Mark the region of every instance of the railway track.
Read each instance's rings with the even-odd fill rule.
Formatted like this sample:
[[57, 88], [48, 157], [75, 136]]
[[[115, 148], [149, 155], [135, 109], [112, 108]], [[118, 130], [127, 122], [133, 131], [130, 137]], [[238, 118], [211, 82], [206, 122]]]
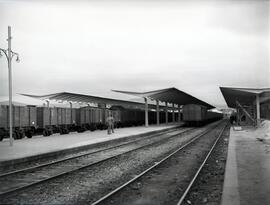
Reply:
[[169, 130], [161, 131], [160, 132], [147, 135], [130, 137], [119, 138], [115, 140], [105, 144], [98, 144], [94, 147], [86, 148], [84, 148], [80, 151], [76, 151], [73, 153], [57, 156], [52, 157], [48, 157], [32, 161], [25, 163], [25, 162], [17, 164], [15, 169], [13, 165], [10, 169], [10, 167], [4, 167], [6, 168], [1, 167], [0, 178], [6, 175], [8, 175], [18, 173], [24, 171], [29, 171], [33, 169], [49, 165], [56, 163], [65, 161], [70, 159], [74, 159], [85, 155], [92, 154], [109, 149], [120, 146], [130, 143], [134, 143], [143, 140], [147, 140], [148, 138], [157, 137], [164, 134], [176, 131], [180, 129], [184, 129], [185, 128], [179, 126], [179, 127], [174, 128]]
[[[223, 133], [227, 123], [224, 122], [217, 127], [215, 131], [210, 129], [194, 138], [183, 145], [173, 152], [140, 173], [102, 197], [92, 203], [92, 205], [107, 204], [115, 204], [119, 205], [124, 204], [167, 204], [165, 205], [174, 204], [181, 205], [200, 172], [201, 171]], [[192, 153], [199, 148], [202, 152]], [[190, 167], [196, 166], [196, 171]]]
[[44, 182], [63, 176], [84, 168], [89, 167], [124, 154], [130, 152], [144, 148], [148, 146], [152, 146], [156, 144], [162, 143], [170, 139], [188, 132], [192, 132], [193, 128], [181, 128], [172, 131], [168, 131], [164, 133], [151, 135], [150, 136], [122, 143], [115, 146], [110, 147], [92, 152], [90, 152], [70, 157], [39, 165], [19, 170], [6, 173], [0, 175], [0, 181], [1, 185], [0, 190], [0, 199], [7, 195]]
[[186, 197], [190, 190], [197, 178], [201, 171], [205, 165], [208, 159], [215, 147], [217, 143], [221, 137], [227, 125], [227, 123], [222, 129], [217, 138], [212, 146], [210, 150], [206, 156], [204, 160], [201, 164], [195, 175], [194, 175], [192, 179], [188, 185], [180, 199], [177, 204], [178, 205], [182, 205]]

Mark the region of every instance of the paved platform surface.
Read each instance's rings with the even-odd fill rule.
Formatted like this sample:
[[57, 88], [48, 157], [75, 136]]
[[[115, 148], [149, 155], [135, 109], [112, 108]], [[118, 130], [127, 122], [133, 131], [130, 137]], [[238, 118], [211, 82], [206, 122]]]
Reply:
[[0, 144], [0, 162], [14, 160], [33, 156], [43, 154], [54, 152], [58, 151], [97, 143], [129, 136], [142, 134], [148, 132], [156, 131], [175, 127], [181, 125], [179, 123], [175, 124], [170, 124], [166, 125], [143, 127], [145, 126], [124, 128], [115, 129], [115, 133], [108, 135], [106, 130], [97, 130], [93, 132], [87, 131], [83, 133], [72, 133], [65, 135], [55, 134], [47, 137], [39, 136], [35, 136], [30, 139], [26, 138], [19, 140], [15, 140], [13, 147], [9, 146], [9, 139], [4, 139]]
[[257, 130], [253, 128], [244, 128], [238, 132], [235, 128], [231, 128], [230, 133], [230, 138], [228, 152], [228, 157], [226, 167], [225, 178], [222, 199], [222, 205], [266, 205], [270, 204], [270, 138], [265, 136], [270, 135], [269, 129], [259, 128]]

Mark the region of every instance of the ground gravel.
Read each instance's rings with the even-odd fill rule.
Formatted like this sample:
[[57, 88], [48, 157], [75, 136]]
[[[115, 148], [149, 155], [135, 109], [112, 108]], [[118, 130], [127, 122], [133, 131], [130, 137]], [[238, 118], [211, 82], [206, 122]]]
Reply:
[[163, 156], [176, 149], [182, 144], [196, 134], [201, 132], [206, 129], [206, 127], [195, 130], [192, 134], [181, 136], [168, 140], [166, 143], [145, 148], [141, 150], [123, 155], [112, 160], [101, 163], [93, 167], [80, 170], [80, 171], [57, 179], [51, 180], [46, 183], [32, 187], [23, 191], [13, 194], [1, 199], [1, 203], [6, 204], [85, 204], [94, 201], [109, 191], [113, 189], [134, 176], [163, 157]]

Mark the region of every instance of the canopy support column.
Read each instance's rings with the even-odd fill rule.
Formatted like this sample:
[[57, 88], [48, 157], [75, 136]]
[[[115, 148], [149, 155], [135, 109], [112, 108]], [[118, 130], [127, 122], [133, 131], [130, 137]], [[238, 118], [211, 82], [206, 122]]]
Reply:
[[260, 101], [259, 100], [260, 98], [258, 93], [256, 96], [256, 104], [257, 118], [257, 126], [261, 125], [260, 124]]
[[175, 104], [173, 102], [172, 107], [172, 122], [175, 122]]
[[147, 98], [146, 97], [144, 98], [145, 102], [145, 126], [148, 127], [149, 126], [148, 121], [148, 107]]
[[159, 102], [160, 101], [156, 100], [156, 113], [157, 125], [161, 124], [160, 123], [159, 110]]
[[72, 125], [73, 121], [72, 110], [72, 102], [69, 102], [70, 106], [71, 118], [70, 120], [72, 121], [70, 122]]
[[181, 122], [181, 118], [180, 105], [178, 103], [178, 122]]
[[165, 121], [167, 125], [168, 123], [168, 104], [169, 103], [165, 102]]

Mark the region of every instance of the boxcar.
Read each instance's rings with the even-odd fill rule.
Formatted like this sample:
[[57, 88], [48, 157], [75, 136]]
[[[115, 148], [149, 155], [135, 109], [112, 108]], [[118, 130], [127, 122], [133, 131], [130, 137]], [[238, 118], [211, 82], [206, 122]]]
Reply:
[[114, 106], [109, 109], [113, 112], [112, 113], [114, 118], [116, 128], [117, 127], [126, 127], [142, 125], [144, 124], [144, 112], [143, 110], [135, 109], [127, 109], [120, 106]]
[[44, 136], [48, 136], [54, 133], [67, 134], [71, 131], [75, 130], [75, 124], [76, 122], [75, 117], [75, 113], [76, 109], [69, 108], [49, 107], [38, 107], [37, 110], [37, 132], [42, 132]]
[[206, 107], [199, 105], [193, 104], [183, 105], [183, 121], [189, 122], [204, 121], [202, 120], [206, 119], [206, 115], [207, 111]]
[[[145, 118], [145, 111], [136, 109], [125, 109], [119, 106], [115, 106], [109, 109], [105, 108], [88, 106], [79, 108], [48, 107], [25, 106], [14, 106], [13, 113], [14, 139], [24, 138], [24, 135], [31, 138], [33, 134], [43, 134], [44, 136], [48, 136], [54, 133], [66, 134], [72, 131], [82, 132], [88, 130], [105, 129], [107, 128], [106, 121], [107, 117], [112, 114], [115, 122], [115, 127], [123, 127], [143, 125]], [[1, 105], [0, 110], [0, 138], [1, 140], [9, 135], [8, 131], [9, 125], [9, 110], [7, 105]], [[156, 112], [152, 111], [149, 111], [149, 124], [156, 124]], [[160, 112], [160, 121], [165, 123], [165, 112]], [[169, 121], [172, 121], [172, 113], [168, 113]], [[177, 114], [175, 114], [175, 118], [177, 121]]]
[[[16, 139], [20, 139], [24, 137], [25, 135], [29, 138], [31, 138], [34, 132], [37, 125], [37, 111], [35, 106], [13, 106], [12, 112], [13, 118], [13, 124], [14, 130], [13, 137]], [[4, 137], [8, 137], [9, 133], [9, 106], [5, 105], [1, 105], [0, 108], [0, 139], [1, 141]]]
[[102, 108], [97, 108], [88, 106], [86, 107], [82, 107], [77, 109], [76, 112], [76, 120], [77, 130], [78, 132], [82, 132], [86, 130], [90, 130], [93, 131], [96, 129], [105, 129], [106, 127], [105, 121], [106, 109]]
[[218, 120], [222, 118], [223, 116], [223, 114], [215, 112], [210, 111], [209, 112], [205, 106], [193, 104], [183, 105], [183, 120], [186, 124], [187, 125], [197, 126], [201, 125]]

